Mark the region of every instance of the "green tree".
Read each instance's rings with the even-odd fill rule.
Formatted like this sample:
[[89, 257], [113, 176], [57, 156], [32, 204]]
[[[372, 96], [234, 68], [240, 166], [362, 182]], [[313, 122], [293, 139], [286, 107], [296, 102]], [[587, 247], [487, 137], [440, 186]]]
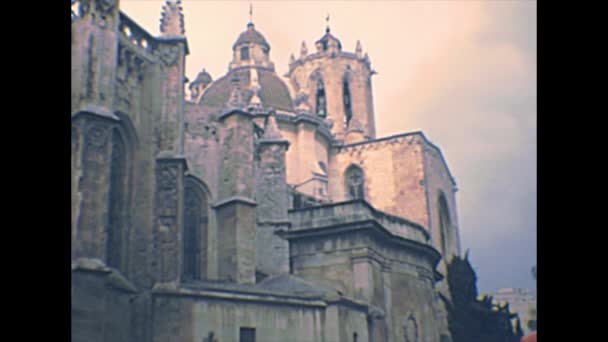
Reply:
[[477, 277], [468, 259], [468, 250], [463, 258], [454, 256], [448, 265], [447, 274], [447, 281], [451, 297], [451, 301], [441, 296], [446, 305], [448, 313], [448, 326], [454, 342], [519, 342], [522, 336], [521, 325], [518, 318], [515, 329], [510, 321], [518, 316], [510, 312], [508, 304], [503, 306], [493, 304], [492, 297], [488, 296], [478, 299], [478, 292], [476, 284]]

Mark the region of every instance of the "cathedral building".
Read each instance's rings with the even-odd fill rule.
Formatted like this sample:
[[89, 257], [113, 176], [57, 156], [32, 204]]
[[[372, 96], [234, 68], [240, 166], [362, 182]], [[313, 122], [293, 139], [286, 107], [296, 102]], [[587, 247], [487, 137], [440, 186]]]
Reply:
[[253, 22], [236, 29], [233, 53], [225, 75], [210, 75], [204, 68], [191, 83], [185, 76], [185, 63], [189, 50], [184, 28], [184, 14], [179, 1], [168, 0], [161, 10], [161, 35], [153, 36], [119, 9], [118, 0], [80, 0], [72, 19], [71, 151], [72, 155], [72, 341], [213, 342], [323, 341], [328, 342], [438, 342], [451, 341], [442, 297], [450, 298], [446, 280], [446, 261], [460, 252], [455, 183], [440, 150], [419, 131], [384, 137], [376, 136], [372, 81], [375, 72], [359, 41], [350, 53], [328, 27], [314, 44], [303, 42], [298, 56], [291, 56], [286, 75], [279, 76], [272, 61], [271, 44]]

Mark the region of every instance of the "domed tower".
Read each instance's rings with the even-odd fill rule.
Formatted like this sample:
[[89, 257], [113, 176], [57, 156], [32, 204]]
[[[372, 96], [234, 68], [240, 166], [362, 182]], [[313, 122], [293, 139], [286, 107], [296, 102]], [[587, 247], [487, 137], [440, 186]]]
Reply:
[[190, 83], [189, 88], [191, 97], [191, 101], [198, 102], [200, 98], [209, 84], [213, 81], [211, 76], [204, 68], [197, 76], [197, 77], [194, 81]]
[[272, 109], [285, 112], [291, 112], [295, 109], [286, 83], [275, 73], [274, 66], [269, 57], [270, 46], [262, 34], [256, 30], [252, 22], [247, 24], [247, 29], [239, 35], [233, 46], [233, 58], [229, 65], [227, 74], [209, 83], [201, 88], [205, 82], [210, 81], [211, 77], [202, 71], [199, 75], [204, 82], [198, 84], [199, 76], [190, 86], [190, 90], [200, 90], [197, 96], [198, 100], [192, 98], [204, 115], [219, 115], [224, 109], [233, 88], [232, 84], [236, 82], [245, 103], [246, 109], [256, 112], [263, 112]]
[[247, 30], [240, 34], [233, 46], [233, 59], [229, 67], [230, 70], [243, 66], [261, 66], [269, 69], [274, 70], [274, 65], [269, 59], [270, 46], [262, 34], [256, 30], [253, 23], [249, 22], [247, 25]]
[[375, 74], [367, 54], [363, 55], [360, 42], [357, 42], [355, 53], [342, 51], [342, 45], [339, 39], [332, 35], [328, 26], [324, 35], [315, 43], [316, 53], [308, 54], [306, 43], [302, 43], [300, 57], [291, 59], [287, 76], [298, 98], [306, 99], [306, 103], [314, 115], [328, 119], [333, 123], [332, 132], [337, 138], [347, 143], [351, 143], [375, 138], [375, 124], [372, 95], [371, 76]]

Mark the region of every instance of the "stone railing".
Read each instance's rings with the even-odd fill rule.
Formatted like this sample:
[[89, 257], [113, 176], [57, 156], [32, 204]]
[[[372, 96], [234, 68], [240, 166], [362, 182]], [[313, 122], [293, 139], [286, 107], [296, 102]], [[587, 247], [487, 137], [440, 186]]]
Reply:
[[122, 12], [119, 13], [119, 23], [118, 27], [122, 43], [129, 42], [129, 46], [134, 47], [138, 52], [142, 52], [145, 54], [152, 54], [157, 45], [155, 37], [153, 36]]
[[351, 201], [329, 204], [299, 209], [294, 209], [289, 211], [289, 217], [292, 224], [291, 230], [318, 229], [335, 226], [346, 225], [361, 222], [368, 222], [372, 221], [380, 225], [394, 235], [407, 239], [423, 243], [427, 243], [430, 237], [426, 229], [420, 225], [402, 218], [379, 211], [375, 209], [363, 200], [355, 200]]

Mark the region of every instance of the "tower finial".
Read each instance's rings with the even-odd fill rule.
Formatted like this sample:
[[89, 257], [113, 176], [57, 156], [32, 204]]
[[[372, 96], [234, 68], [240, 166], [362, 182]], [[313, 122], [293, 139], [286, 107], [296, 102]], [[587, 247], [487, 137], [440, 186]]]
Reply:
[[253, 21], [252, 22], [253, 10], [252, 1], [250, 1], [250, 5], [249, 14], [250, 18], [249, 22], [252, 23]]
[[326, 33], [329, 33], [330, 32], [330, 28], [329, 23], [330, 17], [329, 12], [326, 17]]
[[165, 5], [163, 6], [160, 20], [161, 22], [160, 29], [162, 36], [183, 36], [185, 32], [184, 27], [184, 16], [182, 11], [183, 9], [181, 6], [181, 0], [167, 0]]
[[359, 40], [357, 40], [356, 47], [355, 51], [357, 58], [362, 58], [362, 48], [361, 44]]

